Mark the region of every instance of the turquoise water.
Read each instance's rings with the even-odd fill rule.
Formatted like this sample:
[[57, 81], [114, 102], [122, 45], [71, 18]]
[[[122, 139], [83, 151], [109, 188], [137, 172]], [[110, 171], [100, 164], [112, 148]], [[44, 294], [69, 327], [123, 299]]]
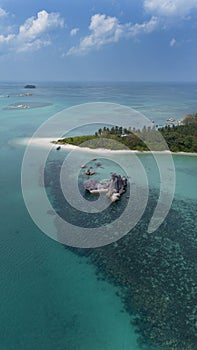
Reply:
[[[1, 133], [0, 146], [1, 178], [0, 176], [1, 198], [0, 204], [1, 220], [0, 268], [1, 299], [0, 308], [0, 349], [25, 350], [43, 349], [48, 350], [90, 350], [139, 350], [138, 336], [135, 332], [135, 326], [130, 324], [131, 310], [125, 310], [125, 304], [118, 295], [121, 283], [113, 283], [107, 273], [102, 274], [103, 260], [98, 274], [98, 265], [93, 258], [89, 260], [68, 250], [62, 245], [50, 239], [39, 230], [32, 221], [25, 207], [21, 191], [21, 164], [25, 148], [16, 144], [13, 139], [31, 136], [39, 125], [57, 112], [65, 108], [82, 103], [99, 101], [121, 103], [136, 109], [159, 124], [164, 124], [168, 117], [181, 118], [187, 113], [197, 113], [197, 84], [149, 84], [71, 83], [38, 83], [36, 89], [31, 92], [33, 96], [19, 96], [25, 92], [22, 83], [1, 83], [0, 88], [0, 129]], [[164, 224], [170, 237], [170, 226], [175, 239], [184, 232], [189, 232], [188, 243], [186, 236], [179, 244], [189, 249], [195, 230], [196, 220], [195, 211], [192, 218], [191, 213], [197, 202], [196, 180], [197, 170], [197, 157], [175, 155], [176, 181], [175, 201], [173, 209], [182, 214], [183, 222], [175, 220], [172, 213]], [[154, 165], [154, 161], [150, 155], [141, 155], [151, 188], [157, 190], [159, 186], [159, 177]], [[9, 110], [10, 105], [26, 104], [31, 102], [33, 108], [21, 110]], [[195, 255], [191, 255], [193, 260], [188, 263], [188, 252], [184, 252], [185, 264], [191, 267], [195, 262]], [[103, 176], [111, 169], [105, 165]], [[101, 254], [105, 254], [108, 250], [104, 248]], [[132, 295], [135, 301], [135, 290]], [[135, 288], [141, 290], [139, 285]], [[164, 227], [159, 232], [163, 233]]]

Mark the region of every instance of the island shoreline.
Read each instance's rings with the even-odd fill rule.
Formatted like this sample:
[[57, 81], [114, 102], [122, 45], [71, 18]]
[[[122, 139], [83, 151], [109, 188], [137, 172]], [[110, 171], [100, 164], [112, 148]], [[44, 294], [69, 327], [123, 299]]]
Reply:
[[74, 145], [69, 144], [64, 144], [54, 143], [54, 138], [48, 138], [42, 137], [44, 138], [20, 138], [13, 140], [15, 144], [28, 147], [32, 146], [42, 148], [54, 149], [55, 151], [59, 145], [61, 150], [72, 151], [77, 150], [75, 151], [84, 152], [105, 154], [107, 153], [114, 154], [162, 154], [166, 155], [168, 154], [186, 156], [197, 156], [197, 153], [193, 152], [173, 152], [169, 150], [157, 151], [143, 151], [126, 149], [120, 150], [113, 150], [105, 148], [96, 148], [82, 147]]

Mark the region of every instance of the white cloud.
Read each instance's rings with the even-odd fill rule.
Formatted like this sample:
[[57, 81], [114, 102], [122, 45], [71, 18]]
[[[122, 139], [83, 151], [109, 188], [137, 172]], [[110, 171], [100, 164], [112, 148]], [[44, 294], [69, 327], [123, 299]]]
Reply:
[[15, 35], [14, 34], [10, 34], [6, 36], [2, 35], [0, 35], [0, 43], [7, 43], [15, 38]]
[[0, 17], [4, 17], [8, 15], [8, 13], [2, 8], [0, 8]]
[[44, 10], [37, 13], [37, 17], [31, 17], [26, 20], [19, 28], [17, 33], [12, 33], [6, 36], [0, 34], [0, 43], [5, 43], [9, 44], [8, 50], [14, 50], [17, 52], [30, 51], [34, 51], [39, 49], [42, 47], [50, 45], [51, 41], [50, 41], [48, 33], [52, 30], [56, 28], [64, 26], [64, 20], [60, 17], [59, 13], [49, 13]]
[[36, 51], [42, 48], [43, 47], [49, 46], [51, 43], [51, 41], [49, 40], [37, 39], [33, 41], [26, 42], [22, 45], [17, 45], [17, 52], [23, 52], [32, 51]]
[[74, 36], [78, 33], [79, 29], [80, 28], [74, 28], [70, 31], [70, 35], [73, 36]]
[[197, 0], [145, 0], [144, 2], [144, 6], [146, 10], [154, 14], [168, 16], [179, 16], [184, 17], [190, 14], [193, 9], [197, 8]]
[[31, 40], [36, 38], [45, 32], [50, 30], [56, 27], [63, 27], [64, 25], [64, 21], [59, 17], [61, 16], [57, 13], [48, 13], [47, 11], [43, 10], [39, 12], [38, 11], [37, 18], [31, 17], [26, 20], [24, 24], [20, 26], [19, 31], [19, 33], [18, 37], [22, 39], [29, 39]]
[[44, 35], [50, 31], [55, 28], [64, 26], [64, 20], [60, 17], [59, 13], [49, 13], [44, 10], [37, 13], [37, 18], [31, 17], [26, 20], [24, 24], [19, 27], [19, 32], [17, 36], [17, 52], [26, 51], [34, 51], [39, 49], [43, 46], [47, 46], [50, 45], [50, 40], [45, 38]]
[[170, 42], [170, 46], [172, 47], [175, 46], [176, 42], [176, 39], [174, 38], [172, 38]]
[[98, 49], [107, 44], [117, 42], [122, 38], [128, 38], [135, 37], [138, 35], [145, 33], [149, 33], [155, 29], [157, 25], [157, 17], [152, 17], [150, 21], [140, 24], [136, 24], [132, 25], [131, 23], [120, 24], [118, 18], [114, 17], [107, 16], [103, 14], [96, 14], [91, 17], [91, 22], [89, 26], [89, 30], [91, 31], [91, 34], [81, 39], [79, 46], [73, 47], [67, 52], [67, 55], [82, 54], [86, 53], [92, 49]]
[[136, 36], [143, 33], [150, 33], [157, 27], [158, 23], [158, 18], [156, 17], [152, 17], [150, 20], [141, 24], [138, 24], [138, 23], [130, 27], [130, 31], [129, 32], [132, 36]]

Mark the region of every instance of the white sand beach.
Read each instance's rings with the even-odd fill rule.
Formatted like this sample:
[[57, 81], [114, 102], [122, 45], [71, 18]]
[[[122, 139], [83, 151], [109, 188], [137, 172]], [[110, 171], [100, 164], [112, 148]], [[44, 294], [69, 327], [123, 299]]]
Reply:
[[138, 154], [167, 154], [180, 155], [197, 156], [197, 153], [183, 152], [171, 152], [170, 150], [160, 151], [150, 151], [126, 150], [113, 150], [101, 148], [92, 149], [87, 147], [82, 147], [69, 144], [53, 144], [54, 138], [50, 137], [52, 138], [20, 138], [12, 140], [11, 144], [15, 144], [28, 147], [29, 146], [33, 146], [41, 148], [50, 148], [56, 150], [58, 146], [60, 146], [62, 151], [63, 150], [67, 150], [73, 151], [71, 150], [76, 150], [80, 152], [86, 152], [102, 154], [110, 153], [117, 154], [127, 154], [131, 153]]

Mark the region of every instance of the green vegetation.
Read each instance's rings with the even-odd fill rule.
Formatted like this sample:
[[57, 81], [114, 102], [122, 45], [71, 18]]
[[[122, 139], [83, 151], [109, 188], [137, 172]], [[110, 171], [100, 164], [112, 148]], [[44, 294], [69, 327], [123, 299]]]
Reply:
[[100, 129], [93, 135], [78, 136], [61, 139], [56, 142], [58, 144], [67, 144], [76, 145], [81, 147], [98, 148], [104, 148], [116, 150], [121, 149], [128, 149], [142, 151], [154, 150], [157, 151], [162, 151], [167, 149], [167, 147], [173, 152], [197, 152], [197, 114], [193, 115], [187, 115], [184, 119], [181, 125], [168, 125], [159, 129], [144, 126], [143, 129], [134, 129], [115, 126], [110, 129], [106, 127]]
[[60, 139], [56, 142], [53, 142], [62, 145], [67, 143], [68, 144], [79, 146], [85, 142], [91, 140], [95, 139], [95, 136], [93, 135], [87, 135], [83, 136], [77, 136], [71, 137]]
[[169, 127], [169, 126], [159, 129], [159, 130], [166, 141], [170, 150], [173, 152], [197, 152], [197, 112], [196, 114], [190, 115], [186, 115], [186, 116], [183, 120], [182, 125]]

